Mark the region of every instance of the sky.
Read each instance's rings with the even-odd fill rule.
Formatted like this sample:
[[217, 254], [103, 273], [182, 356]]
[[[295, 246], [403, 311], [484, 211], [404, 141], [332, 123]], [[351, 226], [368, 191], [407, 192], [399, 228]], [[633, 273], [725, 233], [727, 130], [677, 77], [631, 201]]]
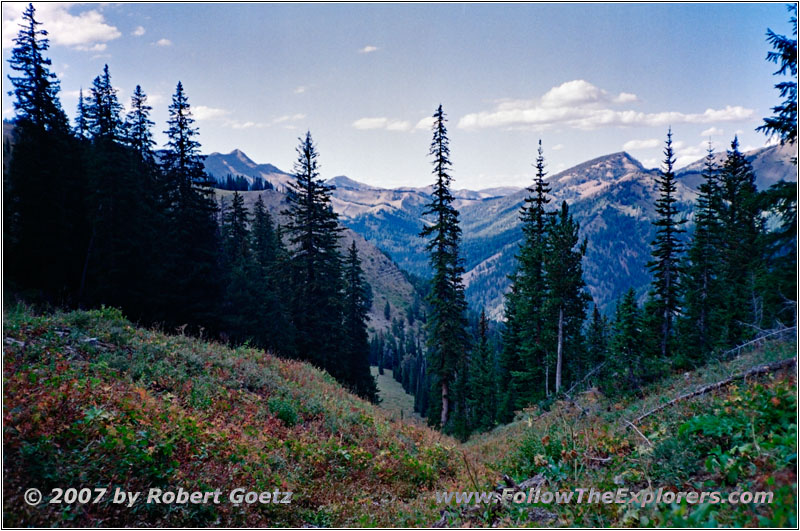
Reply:
[[[648, 167], [659, 167], [667, 131], [671, 125], [679, 167], [703, 157], [709, 139], [717, 150], [726, 149], [736, 134], [745, 150], [764, 146], [769, 140], [754, 130], [778, 102], [776, 66], [765, 61], [767, 27], [783, 35], [791, 32], [784, 3], [584, 4], [227, 4], [143, 3], [103, 4], [33, 3], [51, 41], [49, 56], [61, 84], [61, 104], [74, 119], [79, 89], [87, 91], [106, 63], [124, 105], [138, 83], [149, 97], [158, 145], [164, 145], [168, 106], [178, 81], [182, 82], [197, 121], [204, 154], [240, 149], [255, 161], [291, 171], [300, 137], [309, 130], [318, 148], [322, 177], [345, 176], [380, 187], [424, 186], [433, 182], [429, 155], [431, 116], [440, 103], [447, 115], [455, 188], [478, 189], [499, 186], [527, 186], [533, 176], [537, 144], [541, 138], [548, 171], [553, 174], [595, 157], [625, 150]], [[3, 74], [2, 117], [13, 118], [8, 61], [24, 3], [2, 3]]]

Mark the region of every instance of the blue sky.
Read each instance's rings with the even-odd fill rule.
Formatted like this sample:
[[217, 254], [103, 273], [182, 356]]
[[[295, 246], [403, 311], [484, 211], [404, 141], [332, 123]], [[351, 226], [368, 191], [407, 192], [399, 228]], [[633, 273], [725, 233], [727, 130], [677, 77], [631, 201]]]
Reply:
[[[150, 96], [159, 144], [163, 144], [167, 107], [178, 79], [182, 81], [195, 111], [204, 152], [242, 150], [253, 159], [291, 171], [299, 136], [309, 129], [318, 145], [323, 177], [343, 175], [378, 186], [424, 186], [432, 181], [427, 153], [430, 140], [429, 117], [440, 102], [448, 114], [455, 187], [473, 189], [504, 185], [528, 185], [537, 141], [542, 138], [549, 171], [553, 173], [597, 156], [625, 150], [651, 168], [659, 165], [667, 127], [672, 125], [680, 166], [701, 157], [709, 137], [722, 150], [737, 132], [745, 148], [763, 147], [767, 139], [753, 131], [778, 101], [773, 65], [763, 60], [769, 48], [764, 37], [767, 27], [784, 34], [790, 32], [785, 4], [86, 4], [33, 4], [50, 35], [52, 64], [62, 83], [62, 106], [73, 117], [79, 88], [87, 89], [106, 63], [125, 104], [137, 83]], [[13, 116], [12, 99], [6, 95], [10, 45], [23, 4], [3, 3], [3, 117]]]

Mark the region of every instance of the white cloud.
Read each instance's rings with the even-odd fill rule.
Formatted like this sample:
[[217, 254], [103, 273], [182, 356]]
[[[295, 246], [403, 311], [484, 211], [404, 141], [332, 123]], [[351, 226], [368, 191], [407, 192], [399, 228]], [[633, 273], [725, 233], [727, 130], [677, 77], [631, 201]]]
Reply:
[[93, 45], [80, 46], [76, 46], [76, 49], [83, 51], [98, 52], [104, 52], [107, 48], [107, 44], [103, 43], [97, 43]]
[[276, 118], [271, 122], [274, 124], [278, 124], [288, 122], [292, 122], [302, 120], [307, 116], [301, 113], [297, 113], [290, 115], [284, 115]]
[[565, 146], [562, 144], [557, 144], [550, 149], [553, 151], [559, 151], [563, 149], [564, 149]]
[[713, 126], [707, 129], [706, 129], [700, 133], [700, 136], [705, 137], [717, 136], [721, 136], [724, 135], [724, 130]]
[[352, 124], [353, 127], [360, 130], [371, 130], [384, 129], [390, 131], [408, 132], [413, 129], [412, 124], [408, 121], [391, 119], [384, 117], [368, 117], [356, 120]]
[[[102, 51], [97, 46], [120, 37], [122, 33], [114, 26], [109, 24], [98, 10], [92, 9], [76, 14], [69, 13], [73, 6], [71, 3], [36, 3], [36, 19], [43, 23], [43, 28], [49, 32], [50, 41], [53, 46], [65, 46], [84, 51]], [[26, 3], [3, 3], [2, 21], [3, 49], [13, 47], [13, 40], [18, 33], [22, 19], [21, 15], [26, 6]]]
[[583, 106], [592, 105], [603, 103], [616, 102], [622, 103], [627, 102], [636, 101], [637, 97], [633, 94], [623, 92], [616, 97], [586, 81], [581, 79], [569, 81], [551, 89], [541, 97], [541, 105], [544, 107]]
[[638, 101], [638, 97], [634, 94], [630, 93], [622, 92], [615, 99], [614, 97], [614, 102], [619, 103], [626, 103]]
[[142, 26], [139, 26], [130, 34], [136, 37], [144, 35], [146, 31], [144, 27]]
[[236, 120], [228, 120], [224, 125], [233, 129], [241, 130], [255, 128], [262, 128], [266, 127], [266, 124], [260, 122], [246, 121], [244, 122]]
[[228, 115], [229, 111], [224, 109], [211, 107], [207, 106], [200, 105], [192, 108], [192, 113], [197, 120], [213, 120], [222, 118]]
[[295, 94], [301, 94], [305, 93], [308, 89], [308, 87], [304, 86], [299, 86], [295, 88], [293, 92]]
[[160, 39], [154, 43], [156, 46], [165, 47], [173, 45], [171, 40], [164, 38]]
[[358, 50], [359, 53], [364, 54], [371, 53], [379, 50], [379, 48], [375, 46], [371, 45], [368, 45]]
[[673, 143], [675, 150], [675, 155], [676, 159], [675, 164], [675, 168], [680, 168], [692, 163], [706, 156], [708, 147], [708, 142], [704, 140], [696, 145], [688, 146], [684, 146], [682, 142], [680, 146], [676, 146], [677, 142]]
[[660, 141], [656, 139], [647, 139], [645, 140], [632, 140], [628, 141], [623, 144], [623, 150], [627, 151], [630, 150], [634, 150], [654, 148], [659, 147]]
[[543, 128], [558, 125], [576, 129], [590, 130], [602, 127], [625, 127], [648, 126], [663, 127], [682, 123], [699, 124], [740, 121], [753, 118], [754, 110], [738, 106], [727, 106], [721, 109], [708, 109], [700, 113], [686, 113], [675, 111], [650, 113], [627, 109], [612, 109], [610, 105], [634, 101], [635, 96], [626, 92], [615, 96], [583, 80], [574, 80], [551, 89], [538, 100], [500, 100], [492, 110], [466, 114], [458, 121], [458, 127], [464, 129], [476, 129], [497, 127], [514, 128]]
[[374, 117], [372, 118], [362, 118], [357, 120], [353, 122], [352, 126], [357, 129], [362, 130], [382, 129], [388, 124], [388, 119], [384, 117]]
[[432, 129], [434, 122], [434, 118], [431, 116], [422, 118], [418, 122], [413, 129], [418, 130], [422, 130], [429, 131]]

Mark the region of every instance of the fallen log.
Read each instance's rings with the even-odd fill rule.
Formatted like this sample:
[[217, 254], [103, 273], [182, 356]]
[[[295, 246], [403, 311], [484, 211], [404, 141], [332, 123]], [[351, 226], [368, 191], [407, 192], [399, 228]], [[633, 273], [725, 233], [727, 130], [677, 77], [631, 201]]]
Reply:
[[750, 377], [777, 371], [786, 368], [796, 365], [797, 357], [791, 358], [768, 364], [758, 366], [747, 371], [706, 386], [694, 391], [677, 397], [662, 405], [651, 410], [628, 422], [632, 425], [639, 422], [652, 414], [659, 412], [677, 403], [706, 393], [723, 387], [739, 380], [742, 380]]

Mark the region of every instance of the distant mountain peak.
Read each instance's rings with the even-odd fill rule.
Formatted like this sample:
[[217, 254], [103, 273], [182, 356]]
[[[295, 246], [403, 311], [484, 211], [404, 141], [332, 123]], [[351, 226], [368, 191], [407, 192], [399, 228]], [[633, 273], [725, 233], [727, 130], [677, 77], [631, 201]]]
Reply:
[[327, 183], [341, 189], [360, 190], [377, 190], [379, 189], [355, 180], [343, 175], [340, 176], [336, 176], [327, 180]]
[[228, 156], [232, 156], [248, 166], [255, 167], [257, 164], [251, 159], [242, 151], [238, 149], [235, 149], [229, 153]]

